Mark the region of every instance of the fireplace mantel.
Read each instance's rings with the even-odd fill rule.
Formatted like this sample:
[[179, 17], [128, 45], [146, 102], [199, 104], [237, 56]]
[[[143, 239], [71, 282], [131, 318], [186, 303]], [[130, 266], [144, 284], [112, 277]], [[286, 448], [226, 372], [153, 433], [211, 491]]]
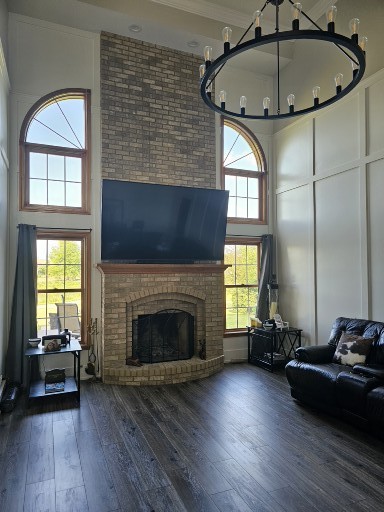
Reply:
[[213, 263], [199, 264], [130, 264], [108, 263], [100, 263], [95, 266], [104, 274], [164, 274], [187, 273], [194, 273], [198, 274], [205, 273], [209, 274], [214, 273], [222, 273], [232, 265], [217, 264]]

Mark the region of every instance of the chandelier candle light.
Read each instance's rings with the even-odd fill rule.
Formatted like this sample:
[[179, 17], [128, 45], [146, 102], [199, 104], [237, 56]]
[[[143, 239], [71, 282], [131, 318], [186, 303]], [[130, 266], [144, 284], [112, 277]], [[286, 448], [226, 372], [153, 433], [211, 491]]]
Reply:
[[[224, 44], [224, 52], [213, 61], [211, 46], [205, 46], [204, 53], [205, 63], [200, 66], [200, 90], [202, 98], [208, 107], [220, 114], [231, 117], [254, 119], [280, 119], [305, 114], [326, 107], [348, 94], [360, 81], [364, 75], [366, 64], [365, 52], [368, 41], [366, 37], [359, 38], [359, 18], [354, 18], [349, 22], [350, 38], [335, 32], [335, 23], [337, 8], [332, 6], [326, 11], [327, 31], [320, 28], [302, 9], [302, 4], [288, 0], [291, 5], [292, 19], [292, 30], [280, 31], [279, 24], [279, 9], [284, 0], [267, 0], [261, 9], [256, 11], [253, 16], [253, 20], [237, 44], [231, 49], [231, 39], [232, 31], [231, 27], [225, 27], [222, 32]], [[343, 87], [343, 74], [338, 72], [334, 78], [335, 84], [335, 94], [327, 99], [321, 99], [319, 86], [315, 85], [312, 90], [313, 104], [295, 111], [295, 96], [292, 92], [287, 96], [288, 112], [281, 112], [280, 89], [280, 42], [306, 40], [326, 41], [333, 44], [336, 51], [341, 51], [351, 64], [351, 78], [349, 83]], [[219, 94], [219, 104], [216, 104], [212, 95], [212, 87], [217, 76], [226, 63], [243, 52], [270, 44], [276, 44], [276, 65], [277, 89], [276, 93], [277, 107], [276, 113], [270, 113], [271, 98], [265, 97], [260, 108], [260, 112], [250, 113], [246, 111], [247, 99], [244, 95], [240, 97], [240, 111], [234, 112], [226, 109], [227, 91], [221, 90]], [[262, 30], [262, 24], [263, 12], [269, 4], [275, 7], [276, 28], [274, 33], [263, 35]], [[300, 30], [300, 19], [303, 15], [316, 29]], [[243, 42], [253, 26], [255, 37]]]

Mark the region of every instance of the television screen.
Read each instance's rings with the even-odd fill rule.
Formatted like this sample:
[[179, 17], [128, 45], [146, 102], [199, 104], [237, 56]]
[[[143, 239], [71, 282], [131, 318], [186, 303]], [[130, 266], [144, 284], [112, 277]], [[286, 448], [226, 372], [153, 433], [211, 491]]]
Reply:
[[152, 184], [113, 180], [102, 180], [102, 212], [101, 255], [102, 261], [141, 263], [187, 263], [199, 261], [222, 260], [224, 251], [228, 200], [228, 192], [222, 190]]

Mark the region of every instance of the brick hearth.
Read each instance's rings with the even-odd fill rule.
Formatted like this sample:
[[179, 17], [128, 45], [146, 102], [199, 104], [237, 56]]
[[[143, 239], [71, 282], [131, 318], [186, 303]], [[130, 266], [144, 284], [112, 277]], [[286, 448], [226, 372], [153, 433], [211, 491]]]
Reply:
[[[223, 343], [223, 272], [227, 266], [215, 264], [170, 265], [101, 264], [97, 266], [102, 274], [102, 377], [104, 382], [112, 384], [139, 385], [175, 383], [206, 377], [220, 370], [224, 366]], [[195, 318], [195, 339], [194, 356], [188, 360], [148, 364], [138, 367], [126, 365], [126, 358], [132, 356], [132, 320], [143, 314], [151, 314], [161, 310], [170, 308], [180, 309], [191, 313]], [[206, 360], [199, 359], [200, 340], [206, 340]]]

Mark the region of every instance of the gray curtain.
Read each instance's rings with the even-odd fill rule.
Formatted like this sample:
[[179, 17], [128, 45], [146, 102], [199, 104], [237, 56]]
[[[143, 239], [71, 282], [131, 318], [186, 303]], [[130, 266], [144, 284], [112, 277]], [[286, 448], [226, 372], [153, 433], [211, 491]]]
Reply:
[[268, 284], [272, 278], [273, 270], [273, 235], [268, 234], [262, 236], [261, 255], [261, 263], [259, 284], [258, 299], [256, 310], [256, 317], [262, 321], [269, 319], [269, 297]]
[[[18, 236], [18, 247], [11, 317], [8, 345], [6, 360], [6, 377], [11, 381], [16, 382], [24, 386], [27, 384], [27, 361], [24, 354], [28, 344], [28, 339], [37, 337], [36, 306], [36, 226], [21, 224], [18, 227], [19, 231]], [[32, 370], [32, 380], [39, 378], [37, 358], [32, 358], [33, 365]]]

